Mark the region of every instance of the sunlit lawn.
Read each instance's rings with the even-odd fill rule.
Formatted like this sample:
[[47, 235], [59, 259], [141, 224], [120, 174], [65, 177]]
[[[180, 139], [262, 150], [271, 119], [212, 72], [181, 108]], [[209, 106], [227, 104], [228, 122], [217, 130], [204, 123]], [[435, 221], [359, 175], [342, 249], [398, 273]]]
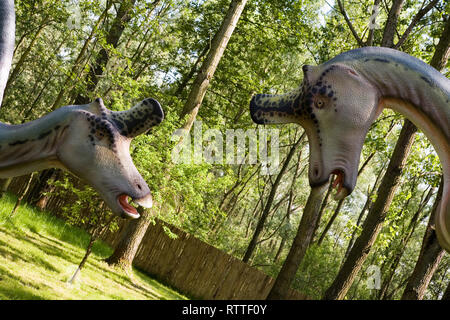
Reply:
[[112, 249], [105, 244], [97, 242], [77, 282], [70, 285], [67, 281], [76, 269], [84, 254], [89, 237], [83, 230], [67, 225], [61, 220], [47, 213], [42, 212], [23, 204], [12, 219], [8, 218], [16, 199], [9, 194], [0, 199], [0, 300], [7, 299], [144, 299], [187, 299], [175, 291], [163, 285], [137, 270], [133, 270], [132, 280], [124, 272], [110, 267], [101, 260], [111, 255]]

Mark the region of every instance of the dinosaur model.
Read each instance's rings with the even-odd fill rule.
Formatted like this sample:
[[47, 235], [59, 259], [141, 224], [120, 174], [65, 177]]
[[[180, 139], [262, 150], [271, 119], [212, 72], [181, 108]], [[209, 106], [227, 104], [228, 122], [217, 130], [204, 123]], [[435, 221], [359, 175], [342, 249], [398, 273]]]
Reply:
[[282, 95], [259, 94], [252, 97], [250, 104], [250, 113], [254, 123], [264, 124], [296, 123], [304, 127], [309, 140], [310, 148], [309, 169], [308, 174], [311, 187], [320, 186], [328, 182], [331, 174], [336, 176], [333, 185], [337, 190], [335, 199], [342, 199], [351, 193], [355, 187], [360, 156], [365, 137], [371, 125], [384, 108], [390, 108], [404, 115], [423, 131], [433, 145], [440, 159], [444, 177], [444, 186], [442, 198], [436, 216], [436, 231], [439, 243], [446, 251], [450, 251], [450, 80], [429, 65], [409, 55], [393, 49], [377, 47], [366, 47], [345, 52], [318, 66], [303, 65], [304, 78], [300, 87], [292, 92]]
[[[129, 149], [132, 138], [145, 132], [162, 121], [165, 116], [159, 103], [153, 99], [145, 99], [129, 110], [116, 112], [106, 109], [101, 98], [85, 105], [74, 105], [62, 107], [36, 120], [18, 125], [11, 125], [0, 122], [0, 178], [9, 178], [49, 168], [60, 168], [68, 171], [90, 184], [97, 191], [114, 214], [126, 218], [138, 218], [140, 213], [128, 202], [129, 197], [136, 203], [144, 207], [151, 207], [152, 201], [149, 187], [136, 168], [130, 156]], [[14, 47], [15, 17], [13, 0], [0, 0], [0, 105], [10, 68]]]

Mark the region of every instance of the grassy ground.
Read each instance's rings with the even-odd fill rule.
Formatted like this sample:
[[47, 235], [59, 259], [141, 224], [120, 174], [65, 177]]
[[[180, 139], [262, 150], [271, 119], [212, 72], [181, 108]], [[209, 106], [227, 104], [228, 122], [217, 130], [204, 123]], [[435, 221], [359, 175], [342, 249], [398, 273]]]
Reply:
[[67, 225], [61, 220], [47, 213], [39, 211], [26, 205], [22, 205], [13, 218], [8, 218], [16, 199], [7, 194], [0, 201], [0, 300], [9, 299], [119, 299], [186, 299], [185, 297], [136, 270], [133, 270], [132, 280], [120, 270], [111, 268], [101, 260], [109, 256], [113, 251], [105, 244], [97, 241], [90, 256], [77, 281], [73, 285], [67, 282], [78, 266], [85, 252], [89, 237], [83, 230]]

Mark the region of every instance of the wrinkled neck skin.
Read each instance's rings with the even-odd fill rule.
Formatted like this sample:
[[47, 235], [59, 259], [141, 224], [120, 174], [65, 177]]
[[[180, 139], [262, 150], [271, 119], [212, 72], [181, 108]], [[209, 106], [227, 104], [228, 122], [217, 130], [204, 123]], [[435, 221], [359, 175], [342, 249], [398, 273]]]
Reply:
[[[450, 152], [450, 81], [432, 67], [414, 60], [409, 59], [404, 55], [397, 52], [378, 54], [376, 48], [359, 59], [342, 61], [356, 70], [378, 89], [380, 98], [378, 113], [384, 108], [390, 108], [402, 114], [417, 126], [427, 137], [433, 145], [441, 161], [444, 178], [444, 188], [442, 198], [436, 214], [436, 231], [439, 242], [444, 249], [450, 252]], [[336, 63], [338, 59], [329, 61]]]
[[[444, 181], [444, 187], [441, 201], [437, 210], [436, 219], [436, 232], [440, 243], [443, 248], [450, 252], [450, 192], [449, 188], [450, 184], [450, 148], [449, 139], [445, 137], [443, 128], [438, 127], [437, 124], [432, 121], [430, 117], [422, 112], [410, 102], [406, 100], [395, 98], [381, 98], [380, 107], [385, 108], [390, 108], [402, 114], [413, 122], [417, 127], [421, 129], [433, 145], [439, 157], [442, 166]], [[446, 132], [449, 132], [448, 127]]]
[[70, 127], [73, 111], [84, 109], [72, 106], [70, 107], [63, 107], [39, 119], [24, 124], [16, 125], [11, 125], [0, 123], [0, 178], [6, 178], [18, 176], [41, 170], [55, 167], [57, 168], [66, 169], [58, 158], [58, 148], [63, 141], [68, 128]]

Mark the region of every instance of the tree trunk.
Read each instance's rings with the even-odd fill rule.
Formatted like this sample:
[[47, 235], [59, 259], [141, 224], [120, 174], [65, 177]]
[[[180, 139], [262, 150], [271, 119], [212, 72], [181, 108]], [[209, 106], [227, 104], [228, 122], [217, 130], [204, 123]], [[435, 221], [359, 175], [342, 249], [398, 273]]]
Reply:
[[246, 263], [248, 262], [256, 247], [259, 237], [259, 236], [263, 229], [266, 220], [268, 216], [279, 185], [283, 176], [287, 170], [288, 166], [298, 147], [305, 136], [304, 132], [297, 141], [291, 148], [284, 162], [282, 167], [275, 180], [273, 184], [262, 213], [255, 230], [252, 238], [248, 246], [242, 261]]
[[[247, 0], [232, 0], [230, 7], [226, 15], [218, 32], [214, 37], [211, 44], [211, 48], [195, 80], [188, 99], [183, 110], [181, 118], [190, 113], [190, 124], [185, 127], [190, 130], [203, 99], [206, 90], [220, 60], [242, 12]], [[148, 219], [143, 219], [150, 213], [143, 213], [142, 217], [136, 221], [133, 221], [129, 223], [122, 239], [111, 256], [105, 261], [110, 264], [123, 266], [125, 268], [129, 268], [136, 253], [138, 247], [148, 227], [149, 223]]]
[[12, 210], [9, 216], [11, 219], [16, 213], [16, 211], [20, 205], [23, 199], [27, 193], [31, 184], [34, 174], [35, 173], [33, 173], [29, 175], [29, 179], [26, 185], [24, 190], [20, 196], [18, 198], [13, 209]]
[[73, 284], [77, 279], [81, 270], [82, 270], [90, 255], [92, 251], [93, 246], [96, 240], [100, 238], [105, 232], [108, 228], [111, 222], [116, 218], [113, 214], [106, 223], [102, 227], [101, 223], [95, 227], [91, 234], [87, 248], [85, 254], [76, 270], [74, 274], [68, 282]]
[[[378, 196], [376, 201], [368, 214], [363, 226], [363, 230], [360, 236], [356, 241], [332, 285], [326, 291], [323, 297], [324, 300], [337, 299], [343, 299], [350, 287], [354, 279], [365, 261], [376, 238], [381, 229], [384, 220], [398, 185], [399, 179], [413, 140], [414, 135], [417, 129], [409, 120], [405, 120], [405, 122], [396, 145], [390, 162], [378, 191]], [[395, 28], [399, 12], [403, 4], [404, 0], [396, 0], [391, 8], [384, 32], [383, 36], [382, 45], [392, 47]], [[448, 37], [443, 34], [437, 47], [432, 61], [438, 61], [444, 64], [438, 65], [431, 65], [440, 71], [445, 66], [446, 62], [436, 56], [441, 55], [445, 55], [449, 48]]]
[[401, 300], [421, 300], [429, 283], [441, 260], [445, 252], [445, 250], [441, 248], [437, 240], [435, 229], [435, 215], [440, 201], [442, 197], [443, 189], [443, 179], [442, 177], [440, 186], [427, 227], [423, 240], [420, 254], [413, 272], [410, 277], [402, 296]]
[[113, 253], [110, 257], [104, 260], [111, 266], [117, 266], [127, 271], [131, 269], [132, 263], [141, 242], [151, 221], [150, 218], [151, 211], [138, 206], [138, 210], [141, 215], [139, 219], [129, 221], [126, 225], [124, 231], [121, 232], [121, 238], [118, 244], [117, 244]]
[[92, 251], [93, 244], [94, 244], [97, 238], [93, 236], [91, 236], [84, 256], [81, 261], [75, 272], [71, 278], [68, 282], [72, 284], [77, 280], [81, 271], [88, 259]]
[[450, 281], [444, 293], [444, 294], [442, 298], [442, 300], [450, 300]]
[[44, 210], [51, 196], [51, 193], [54, 191], [55, 187], [47, 182], [51, 179], [56, 180], [60, 177], [62, 172], [57, 169], [48, 169], [42, 171], [39, 175], [37, 183], [35, 183], [27, 197], [27, 201], [31, 204], [37, 206], [40, 210]]
[[378, 299], [386, 299], [388, 290], [391, 282], [393, 278], [404, 252], [411, 237], [415, 231], [417, 224], [419, 220], [419, 216], [431, 197], [433, 193], [433, 188], [430, 188], [427, 193], [426, 197], [421, 202], [419, 207], [411, 219], [401, 240], [399, 246], [394, 249], [392, 255], [393, 257], [391, 262], [387, 263], [388, 267], [387, 276], [385, 276], [382, 284], [380, 289], [378, 293]]
[[208, 43], [200, 54], [197, 58], [196, 62], [193, 64], [189, 72], [190, 73], [185, 74], [180, 81], [174, 94], [176, 96], [181, 96], [188, 83], [194, 76], [197, 70], [198, 66], [198, 65], [207, 53], [210, 48], [210, 44], [208, 41]]
[[[385, 165], [383, 165], [383, 166], [379, 172], [371, 190], [367, 192], [367, 199], [359, 215], [357, 220], [356, 225], [358, 228], [360, 226], [364, 216], [365, 211], [371, 209], [372, 202], [371, 198], [376, 189], [378, 185], [379, 180], [382, 176]], [[353, 231], [347, 247], [346, 251], [344, 255], [343, 262], [348, 258], [348, 255], [354, 243], [357, 231], [356, 227], [354, 231]]]
[[58, 94], [50, 110], [53, 111], [60, 107], [64, 97], [64, 94], [68, 92], [73, 86], [69, 86], [70, 80], [72, 79], [72, 75], [77, 73], [78, 68], [79, 69], [81, 61], [85, 58], [89, 45], [94, 37], [97, 31], [101, 24], [104, 20], [111, 5], [112, 5], [112, 1], [107, 1], [107, 6], [99, 17], [94, 26], [93, 26], [89, 35], [85, 41], [83, 46], [74, 62], [71, 70], [69, 74], [64, 81]]
[[5, 179], [1, 179], [0, 182], [0, 199], [5, 194], [12, 180], [12, 178], [7, 178]]
[[397, 25], [398, 18], [402, 9], [405, 0], [394, 0], [394, 1], [390, 10], [388, 16], [384, 30], [383, 36], [381, 44], [382, 47], [393, 47], [394, 45], [394, 37], [396, 33]]
[[44, 21], [45, 22], [41, 25], [40, 25], [38, 29], [30, 43], [22, 54], [18, 61], [15, 65], [14, 69], [11, 72], [5, 87], [4, 94], [6, 97], [8, 91], [11, 86], [11, 85], [21, 70], [26, 59], [39, 38], [42, 32], [46, 26], [46, 22]]
[[236, 26], [242, 12], [246, 4], [247, 0], [232, 0], [229, 8], [220, 28], [211, 41], [211, 47], [203, 63], [193, 84], [189, 95], [181, 113], [179, 118], [184, 118], [187, 114], [189, 116], [183, 128], [189, 131], [196, 117], [210, 82], [213, 76], [231, 36]]
[[340, 199], [335, 209], [335, 211], [327, 224], [320, 237], [317, 243], [317, 245], [319, 245], [320, 246], [324, 239], [331, 226], [338, 215], [342, 206], [344, 199]]
[[363, 229], [349, 253], [348, 257], [341, 268], [336, 278], [330, 287], [326, 291], [323, 297], [326, 300], [343, 299], [350, 287], [366, 259], [372, 246], [381, 230], [386, 215], [394, 196], [395, 192], [399, 185], [401, 174], [406, 163], [407, 156], [414, 141], [414, 135], [417, 129], [409, 120], [405, 120], [404, 124], [389, 164], [378, 191], [378, 196], [363, 225]]
[[[294, 185], [297, 178], [299, 174], [299, 170], [301, 161], [301, 151], [297, 160], [297, 164], [294, 173], [291, 184], [288, 203], [286, 215], [286, 218], [288, 222], [290, 221], [290, 217], [292, 212], [292, 205], [295, 197], [294, 196]], [[287, 235], [283, 235], [282, 239], [276, 254], [274, 258], [274, 263], [278, 261], [280, 257], [286, 243], [287, 237]], [[319, 215], [320, 217], [320, 212]], [[313, 234], [314, 236], [314, 231]]]
[[325, 190], [328, 188], [328, 183], [318, 188], [312, 188], [305, 207], [303, 213], [295, 238], [287, 257], [283, 265], [267, 298], [270, 300], [280, 300], [285, 298], [292, 282], [309, 245], [311, 242], [313, 234], [318, 218], [318, 214], [324, 195]]
[[[444, 253], [441, 247], [439, 246], [434, 229], [434, 219], [430, 215], [430, 220], [424, 238], [420, 255], [413, 272], [408, 282], [402, 297], [403, 300], [412, 299], [422, 299], [424, 292]], [[447, 63], [450, 53], [450, 38], [449, 34], [450, 26], [450, 19], [447, 19], [443, 33], [436, 48], [431, 65], [438, 70], [442, 70]], [[443, 178], [442, 177], [440, 189], [442, 189]], [[432, 231], [428, 228], [433, 228]], [[437, 206], [438, 201], [436, 201]]]
[[[117, 10], [117, 14], [106, 37], [106, 46], [110, 46], [115, 49], [118, 46], [119, 40], [124, 30], [126, 25], [131, 19], [130, 15], [136, 0], [127, 0], [121, 2], [119, 9]], [[99, 53], [90, 69], [86, 79], [87, 83], [86, 92], [90, 93], [94, 92], [102, 74], [109, 60], [108, 52], [106, 48], [102, 48]], [[92, 97], [87, 97], [79, 93], [74, 100], [74, 104], [85, 104], [90, 102]]]

